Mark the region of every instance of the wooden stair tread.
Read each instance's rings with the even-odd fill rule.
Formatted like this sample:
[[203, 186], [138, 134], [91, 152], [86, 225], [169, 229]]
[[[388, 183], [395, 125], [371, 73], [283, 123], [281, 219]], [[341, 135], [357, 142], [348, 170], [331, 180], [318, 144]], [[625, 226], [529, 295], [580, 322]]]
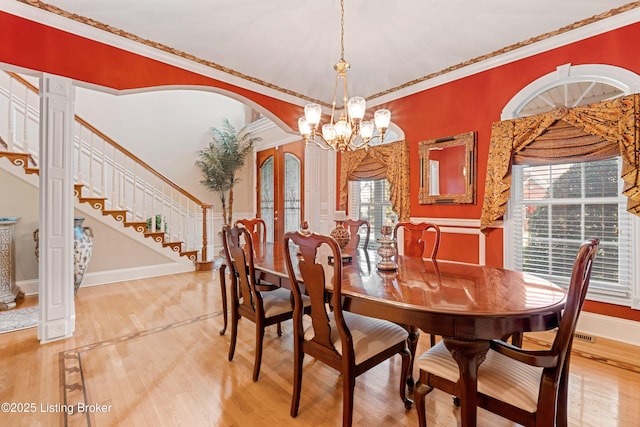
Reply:
[[147, 223], [144, 221], [125, 221], [124, 224], [125, 226], [130, 227], [137, 227], [141, 226], [146, 228]]
[[9, 156], [14, 157], [22, 157], [29, 158], [30, 156], [29, 154], [25, 153], [24, 153], [9, 151], [0, 150], [0, 155], [6, 156], [9, 157]]
[[126, 220], [127, 212], [126, 210], [107, 210], [103, 209], [101, 213], [105, 216], [110, 216], [114, 218], [114, 219], [118, 221], [123, 222]]
[[79, 196], [78, 198], [81, 203], [86, 203], [90, 204], [93, 208], [98, 209], [102, 209], [104, 208], [104, 204], [107, 199], [106, 198], [90, 197], [81, 197]]
[[79, 197], [80, 202], [84, 202], [99, 201], [104, 201], [108, 200], [106, 198], [96, 197]]
[[164, 242], [165, 234], [164, 232], [144, 232], [144, 236], [147, 237], [153, 238], [155, 241], [160, 242]]
[[173, 242], [163, 242], [163, 247], [179, 245], [181, 246], [183, 242], [179, 241], [175, 241]]
[[197, 253], [199, 253], [195, 250], [191, 250], [193, 251], [188, 251], [180, 252], [180, 256], [184, 256], [193, 261], [197, 261]]
[[[22, 166], [26, 171], [27, 169], [34, 170], [38, 170], [37, 165], [32, 155], [28, 153], [0, 150], [0, 157], [5, 157], [11, 160], [13, 164], [17, 166]], [[18, 159], [21, 159], [21, 164], [14, 162]]]

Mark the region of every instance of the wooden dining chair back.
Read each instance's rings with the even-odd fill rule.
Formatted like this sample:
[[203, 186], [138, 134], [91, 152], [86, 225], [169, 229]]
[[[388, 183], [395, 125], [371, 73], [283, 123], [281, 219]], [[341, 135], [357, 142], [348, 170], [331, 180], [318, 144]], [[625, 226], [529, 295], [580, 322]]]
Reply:
[[[406, 222], [399, 222], [395, 224], [393, 236], [396, 243], [396, 249], [398, 246], [398, 233], [399, 229], [403, 229], [404, 255], [407, 256], [424, 257], [426, 242], [424, 238], [427, 231], [433, 232], [433, 243], [429, 258], [435, 261], [439, 250], [441, 235], [440, 229], [437, 224], [422, 222], [418, 223]], [[410, 370], [409, 385], [413, 385], [413, 380], [412, 376], [414, 360], [420, 334], [419, 329], [412, 325], [404, 325], [408, 332], [410, 337], [409, 342], [409, 348], [412, 356]], [[433, 346], [436, 342], [436, 336], [430, 333], [430, 344]]]
[[267, 230], [266, 223], [262, 218], [256, 217], [257, 218], [243, 219], [239, 219], [234, 222], [234, 226], [241, 225], [248, 230], [252, 237], [254, 245], [260, 242], [261, 243], [266, 241]]
[[[233, 360], [237, 339], [239, 318], [243, 317], [255, 323], [256, 329], [255, 356], [253, 375], [253, 381], [257, 381], [259, 376], [262, 357], [263, 341], [266, 327], [292, 318], [293, 312], [291, 293], [288, 289], [276, 287], [266, 291], [258, 289], [254, 264], [253, 240], [249, 231], [243, 227], [234, 227], [224, 226], [222, 230], [225, 255], [231, 278], [231, 334], [228, 360]], [[278, 337], [282, 334], [278, 327]]]
[[[291, 416], [296, 418], [299, 408], [302, 379], [303, 358], [305, 353], [342, 373], [343, 391], [343, 426], [351, 426], [352, 420], [355, 380], [357, 376], [397, 354], [402, 356], [402, 366], [400, 382], [400, 396], [408, 410], [413, 402], [406, 397], [406, 379], [408, 372], [410, 355], [406, 347], [407, 331], [392, 322], [343, 311], [341, 302], [342, 298], [341, 292], [343, 267], [341, 261], [330, 264], [322, 262], [330, 255], [335, 259], [341, 259], [341, 251], [336, 241], [329, 236], [294, 231], [286, 233], [284, 238], [285, 260], [294, 299], [294, 374]], [[302, 295], [308, 295], [311, 302], [310, 316], [304, 316], [303, 322]], [[329, 252], [319, 252], [320, 247], [326, 247]]]
[[[245, 228], [250, 233], [254, 250], [257, 245], [265, 245], [266, 241], [267, 231], [266, 223], [262, 218], [256, 217], [257, 218], [245, 219], [239, 219], [234, 222], [234, 226], [240, 226]], [[266, 274], [256, 270], [256, 283], [258, 287], [258, 290], [264, 291], [269, 290], [273, 290], [281, 285], [278, 283], [272, 283], [265, 279]], [[278, 325], [279, 330], [280, 332], [280, 325]]]
[[[478, 367], [477, 380], [477, 402], [479, 406], [523, 426], [567, 426], [569, 365], [572, 344], [578, 318], [582, 308], [589, 284], [593, 264], [600, 241], [593, 239], [582, 244], [575, 259], [565, 306], [554, 341], [548, 350], [526, 350], [499, 340], [492, 341], [484, 362]], [[414, 393], [420, 426], [426, 426], [425, 403], [425, 394], [436, 388], [455, 395], [459, 373], [458, 365], [441, 341], [422, 355], [417, 362], [420, 369], [420, 379]]]
[[394, 237], [397, 245], [398, 231], [399, 229], [403, 229], [404, 255], [411, 256], [424, 257], [425, 247], [426, 247], [425, 232], [430, 231], [434, 232], [433, 243], [429, 258], [435, 259], [439, 250], [441, 235], [440, 229], [438, 225], [431, 223], [427, 223], [423, 222], [419, 223], [405, 222], [397, 222], [394, 228]]
[[368, 249], [370, 230], [370, 225], [369, 221], [365, 220], [357, 220], [349, 219], [344, 221], [344, 227], [348, 229], [350, 234], [350, 239], [348, 243], [345, 248], [347, 250], [353, 250], [359, 248], [360, 238], [359, 232], [362, 227], [365, 231], [365, 238], [362, 247], [365, 251]]

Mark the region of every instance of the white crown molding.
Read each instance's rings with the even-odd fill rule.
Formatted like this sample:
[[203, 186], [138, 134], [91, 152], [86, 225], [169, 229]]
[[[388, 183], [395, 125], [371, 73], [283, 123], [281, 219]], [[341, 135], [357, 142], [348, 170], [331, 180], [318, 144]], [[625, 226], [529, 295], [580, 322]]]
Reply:
[[614, 16], [561, 34], [491, 58], [447, 73], [414, 85], [368, 101], [368, 105], [372, 107], [404, 97], [466, 77], [557, 48], [591, 37], [599, 35], [640, 21], [640, 9], [637, 8]]
[[[190, 71], [242, 88], [260, 93], [294, 104], [303, 105], [307, 102], [299, 98], [227, 73], [212, 68], [207, 66], [137, 42], [61, 16], [14, 0], [0, 0], [0, 9], [5, 12], [92, 40]], [[221, 90], [218, 91], [238, 99], [238, 95], [232, 92]]]
[[[0, 0], [0, 10], [52, 27], [172, 65], [246, 89], [258, 92], [295, 105], [303, 106], [307, 102], [292, 95], [247, 80], [171, 54], [134, 41], [120, 37], [96, 28], [14, 0]], [[367, 103], [372, 107], [407, 96], [515, 61], [619, 28], [640, 21], [640, 9], [636, 8], [628, 11], [535, 43], [447, 73], [371, 100]]]

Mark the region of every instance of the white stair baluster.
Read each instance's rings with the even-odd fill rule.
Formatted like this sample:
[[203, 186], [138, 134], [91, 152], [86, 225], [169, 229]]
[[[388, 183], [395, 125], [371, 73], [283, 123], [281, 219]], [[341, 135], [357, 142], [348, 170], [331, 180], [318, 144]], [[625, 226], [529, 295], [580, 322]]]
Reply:
[[23, 134], [23, 151], [28, 154], [30, 153], [29, 146], [28, 120], [28, 97], [30, 92], [29, 88], [25, 86], [24, 107], [24, 111]]
[[77, 136], [75, 131], [74, 133], [75, 137], [74, 146], [76, 152], [77, 160], [77, 167], [76, 174], [75, 183], [79, 184], [83, 184], [82, 175], [82, 135], [83, 127], [78, 127], [77, 125], [73, 127], [77, 130]]
[[94, 143], [94, 133], [90, 131], [89, 137], [88, 146], [88, 167], [89, 171], [88, 173], [89, 177], [88, 182], [89, 187], [93, 193], [94, 181], [94, 162], [95, 164], [94, 155], [95, 150]]
[[8, 119], [8, 133], [6, 142], [8, 146], [8, 151], [14, 151], [14, 129], [15, 123], [14, 124], [13, 92], [13, 87], [14, 79], [12, 76], [9, 81], [8, 96], [8, 101], [9, 105], [7, 110], [8, 114], [7, 121]]

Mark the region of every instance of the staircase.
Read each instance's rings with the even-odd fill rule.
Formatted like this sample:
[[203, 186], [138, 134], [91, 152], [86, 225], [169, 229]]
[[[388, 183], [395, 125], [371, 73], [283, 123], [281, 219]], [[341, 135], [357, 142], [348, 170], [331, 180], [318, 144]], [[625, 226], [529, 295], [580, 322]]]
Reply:
[[[76, 166], [74, 176], [74, 194], [81, 203], [86, 203], [122, 225], [133, 229], [167, 249], [195, 263], [197, 270], [210, 270], [213, 263], [207, 259], [207, 249], [211, 219], [208, 211], [211, 206], [202, 202], [167, 179], [144, 162], [76, 115], [74, 130], [74, 162]], [[0, 157], [6, 157], [13, 165], [24, 168], [25, 174], [39, 174], [37, 162], [37, 143], [30, 142], [30, 135], [38, 135], [39, 97], [37, 88], [17, 74], [0, 72], [0, 107], [5, 108], [10, 118], [6, 126], [0, 119]]]

